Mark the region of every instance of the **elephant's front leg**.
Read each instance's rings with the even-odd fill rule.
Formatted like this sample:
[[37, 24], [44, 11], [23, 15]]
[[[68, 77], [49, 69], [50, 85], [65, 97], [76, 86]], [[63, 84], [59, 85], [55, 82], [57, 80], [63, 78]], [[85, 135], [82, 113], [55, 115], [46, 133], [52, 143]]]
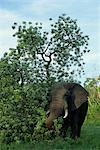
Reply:
[[79, 131], [78, 126], [78, 116], [76, 112], [75, 114], [71, 116], [71, 138], [76, 139], [77, 139], [78, 135], [78, 129]]
[[70, 125], [69, 119], [67, 118], [65, 119], [64, 120], [64, 121], [60, 130], [60, 137], [61, 135], [64, 139], [66, 137], [66, 133], [68, 128]]

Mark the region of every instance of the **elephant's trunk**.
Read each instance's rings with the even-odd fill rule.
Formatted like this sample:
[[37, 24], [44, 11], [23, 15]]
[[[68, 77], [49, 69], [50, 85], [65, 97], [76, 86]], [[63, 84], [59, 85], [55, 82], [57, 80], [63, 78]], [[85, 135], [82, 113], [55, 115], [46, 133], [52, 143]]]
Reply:
[[46, 120], [45, 124], [46, 128], [50, 129], [48, 130], [52, 129], [52, 127], [54, 119], [56, 119], [56, 118], [55, 114], [52, 114], [52, 112]]

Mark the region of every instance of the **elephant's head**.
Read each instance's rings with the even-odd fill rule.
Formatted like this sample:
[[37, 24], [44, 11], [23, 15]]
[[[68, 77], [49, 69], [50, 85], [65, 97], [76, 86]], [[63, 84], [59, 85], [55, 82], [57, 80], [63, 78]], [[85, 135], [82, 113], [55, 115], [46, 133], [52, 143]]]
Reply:
[[[66, 89], [61, 85], [57, 85], [52, 88], [50, 96], [51, 98], [50, 108], [48, 112], [47, 111], [48, 118], [46, 120], [45, 124], [48, 129], [51, 129], [53, 124], [54, 119], [55, 119], [60, 116], [63, 115], [64, 110], [66, 109], [66, 110], [67, 111], [67, 105], [66, 101], [64, 100], [64, 96], [66, 92]], [[66, 112], [66, 114], [68, 113]]]
[[86, 100], [87, 102], [88, 93], [81, 85], [74, 83], [65, 83], [63, 84], [59, 84], [53, 87], [51, 91], [51, 101], [50, 108], [48, 112], [48, 118], [46, 119], [45, 126], [49, 129], [51, 129], [53, 124], [54, 119], [55, 119], [60, 116], [63, 116], [63, 118], [66, 118], [70, 112], [70, 111], [74, 111], [74, 110], [79, 108]]

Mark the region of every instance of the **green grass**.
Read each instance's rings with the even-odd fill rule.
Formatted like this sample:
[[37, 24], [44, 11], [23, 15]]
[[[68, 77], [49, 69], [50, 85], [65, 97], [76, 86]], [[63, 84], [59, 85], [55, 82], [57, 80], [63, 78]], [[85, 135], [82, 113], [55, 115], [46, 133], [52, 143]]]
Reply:
[[84, 125], [82, 129], [81, 138], [76, 141], [71, 140], [70, 138], [66, 138], [65, 140], [59, 137], [51, 141], [41, 141], [30, 143], [26, 143], [14, 144], [14, 143], [10, 145], [6, 145], [2, 144], [0, 147], [0, 150], [67, 150], [65, 149], [70, 150], [99, 150], [100, 148], [100, 122], [98, 121], [97, 123], [93, 122], [88, 124], [84, 124]]

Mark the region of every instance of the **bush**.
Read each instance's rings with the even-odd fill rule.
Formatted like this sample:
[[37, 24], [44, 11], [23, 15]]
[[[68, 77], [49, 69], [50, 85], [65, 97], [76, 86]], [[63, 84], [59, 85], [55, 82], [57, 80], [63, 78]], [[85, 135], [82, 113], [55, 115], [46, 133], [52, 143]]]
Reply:
[[100, 102], [99, 104], [100, 98], [100, 77], [96, 78], [97, 79], [93, 78], [88, 78], [85, 83], [85, 86], [87, 90], [89, 93], [89, 99], [88, 97], [89, 101], [89, 106], [87, 118], [87, 121], [95, 121], [93, 122], [100, 120], [100, 115], [99, 117], [100, 109]]
[[[23, 141], [29, 141], [36, 138], [34, 134], [36, 133], [36, 136], [37, 135], [36, 131], [40, 130], [41, 132], [41, 129], [40, 129], [44, 121], [46, 115], [45, 114], [44, 107], [41, 107], [42, 103], [37, 103], [40, 102], [36, 98], [34, 94], [34, 90], [33, 89], [33, 94], [30, 90], [28, 90], [20, 88], [18, 89], [12, 89], [12, 92], [11, 90], [8, 97], [8, 89], [7, 92], [7, 96], [2, 97], [1, 101], [0, 102], [0, 139], [1, 139], [0, 141], [3, 142], [9, 143], [14, 141], [18, 143], [18, 142]], [[39, 96], [40, 95], [36, 96], [39, 97]]]

